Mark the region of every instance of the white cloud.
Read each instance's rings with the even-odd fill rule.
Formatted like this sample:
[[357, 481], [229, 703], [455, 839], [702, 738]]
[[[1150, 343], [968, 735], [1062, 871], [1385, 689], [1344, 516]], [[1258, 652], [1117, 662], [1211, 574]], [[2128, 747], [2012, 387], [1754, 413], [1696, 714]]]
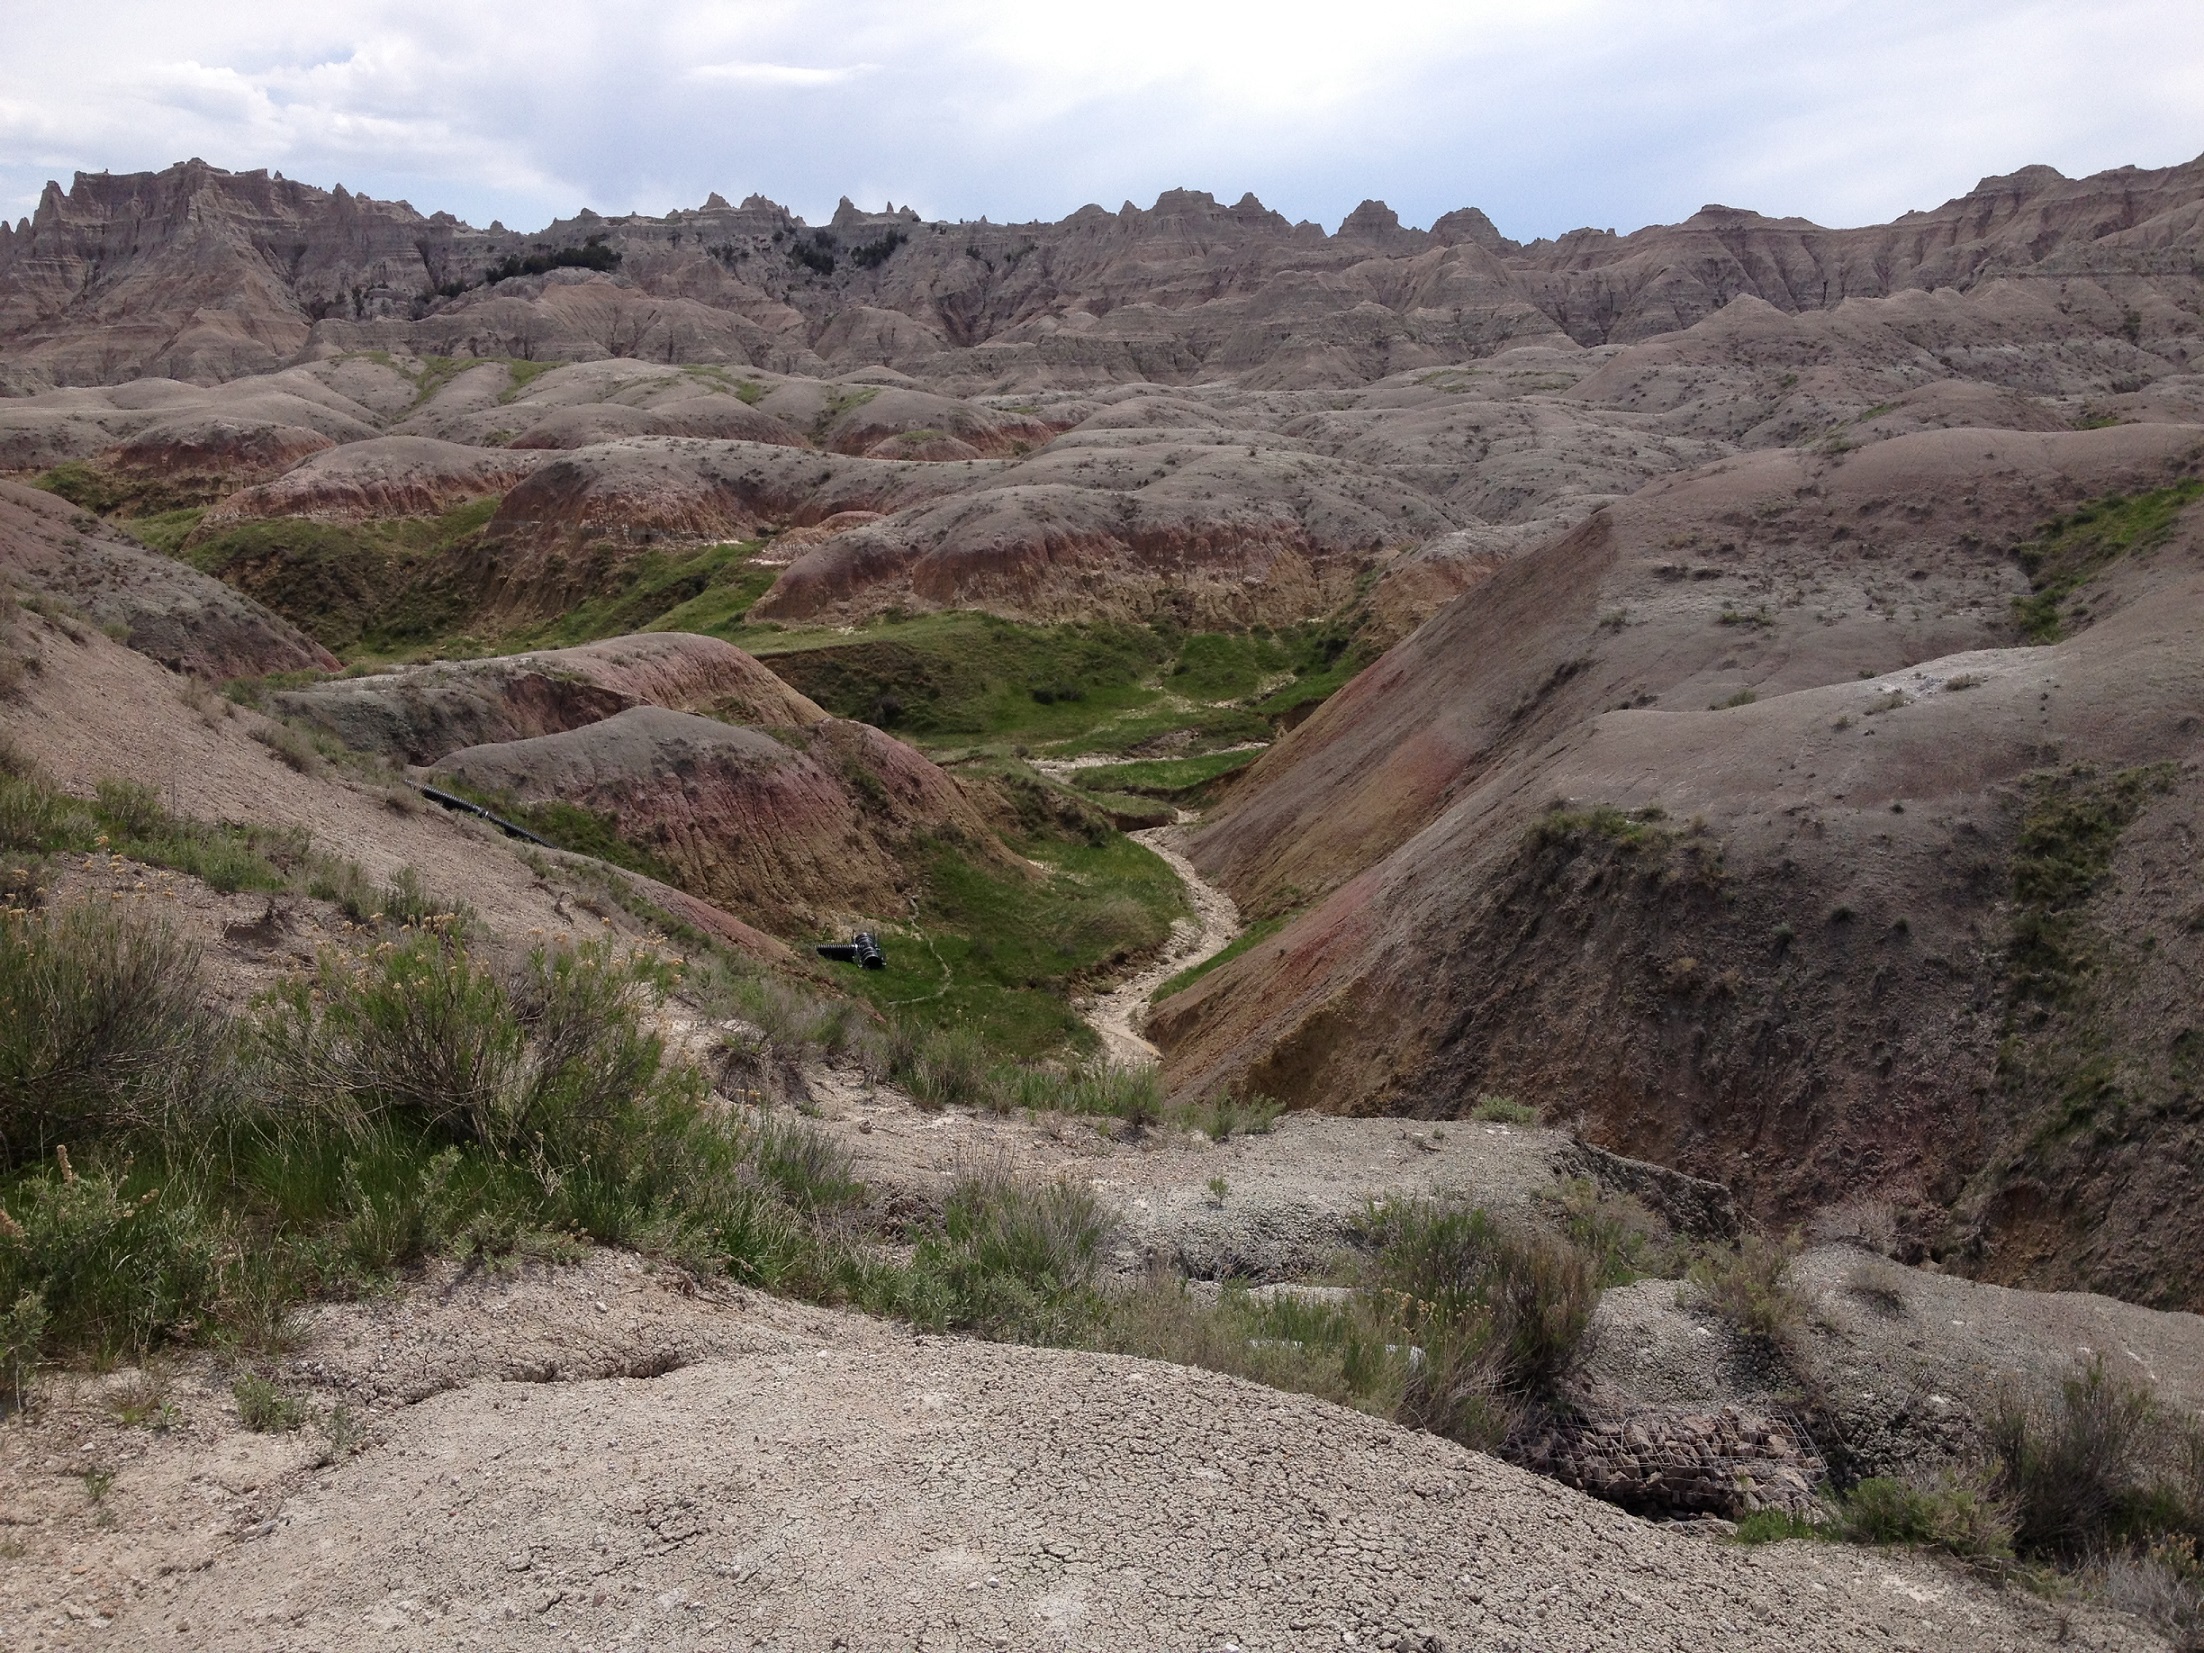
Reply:
[[2043, 160], [2074, 174], [2119, 164], [2167, 165], [2204, 151], [2204, 9], [2190, 0], [1785, 0], [1328, 0], [1129, 0], [1078, 8], [1011, 0], [468, 0], [355, 0], [342, 10], [281, 0], [79, 0], [67, 9], [17, 3], [0, 69], [0, 211], [27, 212], [47, 176], [154, 168], [191, 154], [523, 225], [579, 208], [655, 210], [758, 189], [818, 218], [844, 193], [949, 216], [1050, 217], [1183, 184], [1234, 197], [1247, 188], [1290, 215], [1334, 221], [1367, 194], [1386, 198], [1412, 223], [1476, 203], [1516, 235], [1674, 219], [1711, 200], [1839, 222], [1869, 222], [1964, 191], [1979, 176]]
[[827, 68], [808, 67], [771, 63], [731, 63], [699, 65], [687, 72], [695, 79], [746, 85], [808, 87], [824, 87], [843, 83], [876, 67], [865, 64]]

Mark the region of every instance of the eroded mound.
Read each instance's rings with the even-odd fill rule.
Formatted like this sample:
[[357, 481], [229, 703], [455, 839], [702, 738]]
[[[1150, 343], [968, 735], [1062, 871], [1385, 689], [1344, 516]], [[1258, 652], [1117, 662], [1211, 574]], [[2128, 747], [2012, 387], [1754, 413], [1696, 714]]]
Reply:
[[174, 669], [214, 682], [277, 672], [335, 669], [337, 660], [286, 620], [229, 586], [128, 540], [50, 494], [0, 481], [0, 564], [18, 595], [57, 600], [120, 634], [132, 647]]
[[714, 638], [654, 632], [558, 650], [429, 665], [315, 684], [274, 696], [282, 712], [322, 726], [354, 749], [384, 752], [411, 764], [429, 764], [460, 749], [579, 729], [641, 704], [705, 714], [733, 723], [793, 727], [819, 722], [828, 715], [747, 654]]
[[864, 725], [832, 720], [768, 732], [653, 706], [638, 706], [571, 732], [460, 750], [443, 759], [436, 773], [489, 798], [572, 805], [600, 817], [623, 839], [669, 869], [677, 883], [771, 930], [789, 933], [901, 913], [932, 848], [944, 842], [1008, 868], [1017, 865], [948, 775], [894, 739]]

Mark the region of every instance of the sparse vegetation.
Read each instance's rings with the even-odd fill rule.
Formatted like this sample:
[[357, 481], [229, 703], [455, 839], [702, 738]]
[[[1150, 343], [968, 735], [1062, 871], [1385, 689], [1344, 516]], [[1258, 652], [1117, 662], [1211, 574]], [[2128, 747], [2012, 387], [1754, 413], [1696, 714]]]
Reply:
[[2080, 910], [2108, 874], [2121, 836], [2150, 798], [2173, 784], [2174, 766], [2160, 763], [2102, 776], [2086, 766], [2034, 777], [2009, 870], [2015, 906], [2006, 970], [2015, 1002], [2055, 1002], [2067, 996], [2094, 969], [2095, 949]]
[[1350, 1292], [1312, 1295], [1283, 1290], [1258, 1294], [1229, 1284], [1214, 1301], [1204, 1301], [1178, 1280], [1163, 1275], [1105, 1305], [1088, 1338], [1094, 1346], [1193, 1364], [1349, 1404], [1487, 1451], [1500, 1449], [1525, 1414], [1548, 1403], [1584, 1354], [1595, 1293], [1591, 1258], [1564, 1238], [1505, 1226], [1470, 1208], [1423, 1201], [1393, 1201], [1370, 1209], [1363, 1234], [1374, 1250], [1361, 1283]]
[[1248, 925], [1224, 948], [1210, 957], [1170, 977], [1155, 990], [1151, 1002], [1157, 1003], [1183, 990], [1208, 973], [1238, 957], [1278, 932], [1299, 913], [1295, 911], [1273, 915]]
[[2124, 556], [2145, 552], [2169, 538], [2182, 512], [2204, 492], [2204, 481], [2191, 477], [2167, 487], [2130, 496], [2112, 495], [2090, 502], [2074, 512], [2041, 525], [2035, 536], [2014, 553], [2033, 586], [2032, 596], [2014, 601], [2014, 619], [2026, 640], [2035, 643], [2053, 643], [2064, 633], [2068, 601], [2084, 586]]
[[2013, 1506], [2015, 1542], [2023, 1553], [2069, 1563], [2119, 1549], [2141, 1549], [2168, 1537], [2204, 1538], [2204, 1449], [2197, 1422], [2168, 1415], [2143, 1385], [2119, 1373], [2099, 1353], [2063, 1381], [2054, 1402], [2034, 1403], [2008, 1393], [1989, 1428], [1991, 1444], [1999, 1465], [1998, 1490]]
[[1732, 1247], [1704, 1252], [1691, 1266], [1687, 1277], [1699, 1300], [1748, 1339], [1773, 1350], [1787, 1345], [1804, 1323], [1805, 1305], [1788, 1279], [1795, 1244], [1747, 1234]]
[[969, 1327], [999, 1338], [1037, 1342], [1069, 1342], [1102, 1311], [1095, 1278], [1114, 1223], [1088, 1187], [1066, 1180], [1036, 1184], [1013, 1176], [1005, 1165], [967, 1166], [949, 1192], [939, 1232], [919, 1242], [900, 1304], [920, 1324]]
[[622, 255], [607, 245], [604, 233], [588, 236], [581, 247], [539, 248], [525, 254], [510, 254], [483, 272], [483, 285], [494, 285], [517, 277], [547, 273], [555, 269], [572, 268], [608, 272], [618, 267]]
[[1470, 1118], [1478, 1121], [1530, 1126], [1538, 1124], [1539, 1116], [1536, 1109], [1511, 1097], [1488, 1092], [1480, 1095], [1470, 1110]]
[[245, 1373], [235, 1380], [231, 1391], [242, 1422], [247, 1429], [256, 1433], [287, 1433], [300, 1429], [307, 1420], [308, 1410], [304, 1401], [257, 1373]]

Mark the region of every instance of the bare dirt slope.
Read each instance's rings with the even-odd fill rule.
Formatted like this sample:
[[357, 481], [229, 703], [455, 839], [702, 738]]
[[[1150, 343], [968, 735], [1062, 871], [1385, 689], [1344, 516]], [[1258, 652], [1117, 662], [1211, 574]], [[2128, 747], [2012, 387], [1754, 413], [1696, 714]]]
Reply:
[[[0, 704], [0, 730], [54, 782], [87, 797], [102, 781], [121, 780], [148, 786], [163, 806], [185, 817], [298, 830], [312, 847], [353, 861], [379, 885], [411, 867], [431, 893], [466, 903], [478, 918], [481, 941], [495, 954], [521, 953], [550, 935], [645, 934], [649, 928], [600, 898], [581, 906], [566, 883], [554, 887], [524, 862], [513, 843], [479, 821], [420, 806], [394, 807], [389, 787], [348, 779], [335, 771], [299, 772], [253, 735], [271, 728], [261, 715], [233, 706], [89, 628], [27, 614], [18, 619], [15, 647], [38, 664], [23, 675], [21, 693]], [[784, 957], [784, 949], [737, 917], [646, 880], [645, 899], [759, 957]]]
[[[2160, 487], [2192, 474], [2204, 430], [2131, 426], [2068, 436], [1950, 430], [1897, 438], [1842, 457], [1763, 453], [1653, 486], [1505, 569], [1384, 659], [1263, 757], [1193, 841], [1194, 858], [1254, 914], [1308, 909], [1278, 934], [1159, 1008], [1150, 1025], [1182, 1089], [1242, 1081], [1305, 1106], [1445, 1115], [1488, 1088], [1537, 1097], [1616, 1149], [1727, 1179], [1766, 1214], [1882, 1190], [1916, 1209], [1912, 1239], [1996, 1278], [2098, 1286], [2174, 1305], [2197, 1302], [2186, 1178], [2196, 1126], [2179, 985], [2197, 966], [2183, 915], [2203, 896], [2178, 848], [2195, 832], [2200, 554], [2192, 515], [2157, 550], [2112, 562], [2075, 597], [2074, 635], [2052, 646], [2016, 646], [2011, 604], [2028, 590], [2010, 552], [2040, 518], [2102, 493]], [[2043, 1018], [2012, 954], [2012, 862], [2033, 809], [2061, 833], [2117, 819], [2073, 941], [2092, 988]], [[1596, 810], [1661, 811], [1631, 823]]]
[[688, 889], [777, 931], [834, 930], [904, 911], [937, 841], [946, 839], [1006, 874], [1023, 869], [947, 773], [882, 731], [841, 719], [764, 730], [651, 705], [636, 705], [598, 722], [549, 735], [465, 748], [442, 758], [435, 775], [498, 798], [570, 804], [611, 823], [625, 842], [641, 847]]
[[[435, 1281], [393, 1303], [320, 1311], [289, 1366], [325, 1406], [349, 1403], [371, 1442], [355, 1455], [317, 1453], [311, 1437], [242, 1436], [213, 1376], [197, 1364], [170, 1379], [179, 1425], [160, 1435], [116, 1428], [104, 1400], [132, 1375], [86, 1380], [35, 1424], [7, 1431], [9, 1510], [28, 1540], [2, 1596], [10, 1646], [44, 1648], [417, 1646], [648, 1643], [680, 1647], [1148, 1646], [1642, 1648], [1771, 1636], [1805, 1649], [2161, 1646], [2128, 1624], [1973, 1583], [1924, 1559], [1801, 1544], [1744, 1551], [1664, 1530], [1431, 1437], [1213, 1375], [1136, 1361], [933, 1339], [724, 1291], [694, 1295], [603, 1253], [581, 1268]], [[96, 1512], [77, 1472], [93, 1463], [116, 1472]]]
[[52, 598], [122, 636], [130, 646], [175, 669], [215, 683], [235, 676], [334, 668], [336, 660], [289, 622], [238, 591], [173, 560], [153, 554], [51, 494], [0, 481], [0, 565], [18, 596]]

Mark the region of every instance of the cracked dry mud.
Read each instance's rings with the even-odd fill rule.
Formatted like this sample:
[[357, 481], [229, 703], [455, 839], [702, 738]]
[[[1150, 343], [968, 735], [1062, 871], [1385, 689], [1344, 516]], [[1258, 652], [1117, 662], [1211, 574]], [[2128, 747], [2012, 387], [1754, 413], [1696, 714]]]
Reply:
[[[625, 1256], [599, 1252], [577, 1267], [464, 1277], [445, 1267], [397, 1301], [316, 1310], [286, 1376], [365, 1419], [370, 1444], [322, 1463], [312, 1436], [244, 1436], [203, 1359], [173, 1379], [182, 1417], [159, 1437], [114, 1426], [101, 1400], [128, 1376], [82, 1379], [4, 1439], [7, 1497], [30, 1554], [10, 1565], [0, 1636], [10, 1648], [871, 1648], [1294, 1649], [1311, 1647], [1601, 1649], [1780, 1645], [1797, 1649], [2155, 1648], [2163, 1644], [2123, 1621], [1989, 1587], [1922, 1557], [1799, 1544], [1748, 1549], [1649, 1524], [1461, 1448], [1313, 1400], [1154, 1362], [933, 1338], [723, 1288], [696, 1291]], [[72, 1472], [89, 1456], [116, 1466], [101, 1527]]]

